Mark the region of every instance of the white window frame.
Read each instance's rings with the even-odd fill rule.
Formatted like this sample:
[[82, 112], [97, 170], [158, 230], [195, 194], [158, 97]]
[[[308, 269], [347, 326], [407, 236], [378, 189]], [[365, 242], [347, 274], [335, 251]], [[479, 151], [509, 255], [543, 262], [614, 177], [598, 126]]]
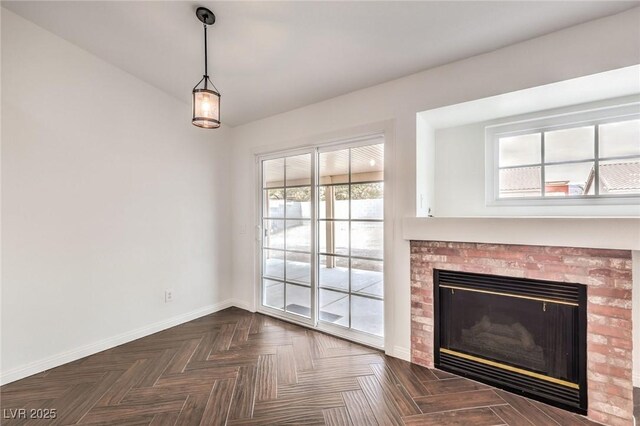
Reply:
[[[499, 139], [504, 137], [552, 131], [585, 126], [597, 126], [603, 124], [640, 118], [640, 102], [633, 102], [628, 104], [543, 117], [527, 120], [492, 125], [485, 127], [485, 198], [487, 206], [556, 206], [579, 205], [591, 206], [596, 205], [631, 205], [640, 203], [640, 194], [618, 194], [579, 195], [560, 197], [543, 197], [499, 198]], [[594, 135], [595, 141], [594, 163], [598, 174], [598, 162], [609, 158], [599, 158], [598, 153], [599, 144], [597, 127]], [[574, 161], [554, 162], [548, 164], [568, 164]], [[543, 154], [540, 165], [544, 168], [546, 164]], [[540, 150], [544, 153], [544, 141]]]

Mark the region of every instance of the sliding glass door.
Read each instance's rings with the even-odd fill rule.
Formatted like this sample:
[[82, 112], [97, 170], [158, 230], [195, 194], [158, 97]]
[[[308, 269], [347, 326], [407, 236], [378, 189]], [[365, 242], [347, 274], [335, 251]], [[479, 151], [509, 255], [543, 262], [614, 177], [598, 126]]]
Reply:
[[338, 335], [371, 344], [381, 345], [384, 327], [383, 312], [384, 168], [384, 146], [382, 137], [354, 143], [268, 157], [261, 159], [261, 272], [260, 277], [261, 311], [310, 325]]
[[314, 198], [313, 173], [314, 167], [313, 152], [262, 160], [262, 303], [265, 307], [283, 312], [306, 322], [313, 321], [314, 304], [312, 295], [313, 259]]
[[318, 171], [318, 254], [319, 322], [334, 325], [378, 336], [383, 336], [383, 228], [384, 144], [376, 144], [352, 148], [323, 150], [319, 152]]

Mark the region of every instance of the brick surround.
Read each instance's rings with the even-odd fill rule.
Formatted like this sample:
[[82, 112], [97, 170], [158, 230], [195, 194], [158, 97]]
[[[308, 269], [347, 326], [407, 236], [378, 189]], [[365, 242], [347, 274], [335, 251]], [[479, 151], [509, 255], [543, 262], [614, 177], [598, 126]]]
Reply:
[[597, 422], [616, 426], [633, 424], [632, 351], [632, 275], [631, 251], [598, 249], [426, 241], [411, 241], [411, 362], [433, 368], [433, 269], [441, 269], [587, 284], [587, 351], [588, 417]]

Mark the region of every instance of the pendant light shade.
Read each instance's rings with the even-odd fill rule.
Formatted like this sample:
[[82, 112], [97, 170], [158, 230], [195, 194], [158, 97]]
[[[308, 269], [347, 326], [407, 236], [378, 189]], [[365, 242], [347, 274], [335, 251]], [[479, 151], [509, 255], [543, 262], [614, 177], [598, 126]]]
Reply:
[[201, 7], [196, 10], [196, 15], [203, 24], [204, 28], [204, 50], [205, 72], [201, 80], [197, 83], [192, 92], [192, 124], [198, 127], [210, 129], [214, 129], [220, 127], [220, 94], [209, 78], [208, 73], [207, 40], [207, 26], [215, 24], [215, 15], [208, 9]]
[[204, 76], [205, 85], [201, 85], [202, 81], [193, 89], [192, 96], [193, 115], [192, 122], [196, 127], [207, 128], [211, 129], [220, 127], [220, 94], [216, 91], [208, 87], [214, 87], [211, 83], [207, 84], [208, 77]]

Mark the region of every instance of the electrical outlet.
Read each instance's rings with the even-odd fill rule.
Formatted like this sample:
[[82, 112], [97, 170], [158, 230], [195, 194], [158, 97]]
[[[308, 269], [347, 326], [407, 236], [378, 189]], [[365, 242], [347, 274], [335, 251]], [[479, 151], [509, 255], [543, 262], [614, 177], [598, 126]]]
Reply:
[[165, 303], [168, 303], [173, 301], [173, 291], [172, 289], [168, 289], [166, 290], [165, 291]]

